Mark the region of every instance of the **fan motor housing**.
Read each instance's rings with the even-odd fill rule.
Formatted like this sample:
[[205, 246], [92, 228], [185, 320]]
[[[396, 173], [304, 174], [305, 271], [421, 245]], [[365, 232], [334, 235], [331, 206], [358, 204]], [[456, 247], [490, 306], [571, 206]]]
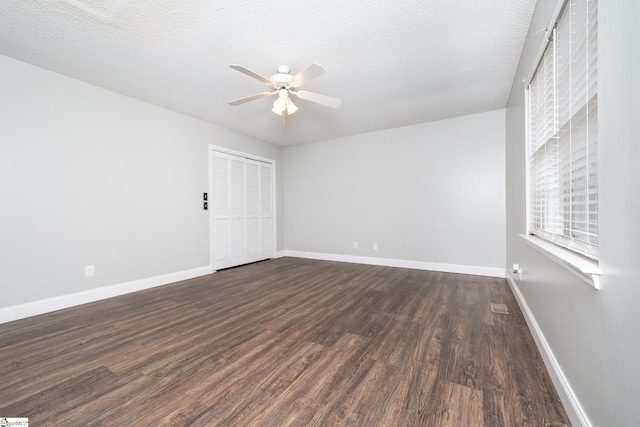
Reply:
[[294, 77], [290, 73], [290, 68], [286, 65], [279, 65], [277, 68], [277, 74], [271, 76], [270, 80], [279, 88], [284, 87], [288, 87], [290, 80]]
[[293, 76], [289, 75], [291, 74], [285, 74], [280, 73], [273, 75], [270, 79], [276, 87], [288, 87], [289, 83]]

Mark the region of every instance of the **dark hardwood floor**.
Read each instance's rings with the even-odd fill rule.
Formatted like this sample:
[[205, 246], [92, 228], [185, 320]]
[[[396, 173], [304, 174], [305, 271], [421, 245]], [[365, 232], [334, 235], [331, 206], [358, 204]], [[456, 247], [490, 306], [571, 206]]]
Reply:
[[[570, 424], [506, 281], [502, 279], [394, 268], [288, 258], [282, 258], [218, 272], [212, 275], [0, 325], [0, 417], [28, 417], [32, 426], [331, 426], [561, 426]], [[490, 303], [505, 303], [510, 315], [492, 313]]]

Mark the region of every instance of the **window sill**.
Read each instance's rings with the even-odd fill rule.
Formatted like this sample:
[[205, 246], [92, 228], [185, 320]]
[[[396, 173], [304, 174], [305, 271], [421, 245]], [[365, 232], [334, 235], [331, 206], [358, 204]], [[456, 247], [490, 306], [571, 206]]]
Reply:
[[580, 255], [565, 248], [556, 245], [533, 235], [529, 235], [521, 234], [520, 236], [525, 240], [528, 245], [559, 264], [571, 272], [596, 289], [600, 289], [600, 277], [601, 271], [599, 267], [599, 262]]

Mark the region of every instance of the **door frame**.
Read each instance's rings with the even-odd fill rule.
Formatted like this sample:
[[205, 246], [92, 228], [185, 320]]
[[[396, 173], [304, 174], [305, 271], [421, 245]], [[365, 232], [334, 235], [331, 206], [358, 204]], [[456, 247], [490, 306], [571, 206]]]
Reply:
[[[273, 255], [275, 258], [277, 251], [277, 217], [276, 190], [277, 186], [276, 175], [276, 160], [259, 156], [220, 146], [209, 144], [207, 153], [208, 159], [208, 187], [209, 200], [211, 200], [211, 186], [213, 178], [212, 156], [212, 152], [216, 152], [241, 157], [250, 160], [270, 164], [272, 172], [272, 195], [273, 217]], [[214, 267], [213, 228], [213, 221], [214, 219], [212, 210], [208, 210], [209, 218], [209, 256], [211, 273], [215, 273]]]

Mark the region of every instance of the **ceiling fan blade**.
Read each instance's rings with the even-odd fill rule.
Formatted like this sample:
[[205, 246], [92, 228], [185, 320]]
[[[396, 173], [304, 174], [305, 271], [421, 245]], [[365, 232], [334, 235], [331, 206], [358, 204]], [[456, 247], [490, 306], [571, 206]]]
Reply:
[[265, 92], [261, 93], [242, 98], [234, 100], [229, 102], [230, 105], [235, 106], [248, 102], [258, 99], [267, 97], [275, 94], [278, 92]]
[[241, 65], [233, 64], [234, 65], [230, 65], [230, 67], [245, 74], [258, 80], [272, 87], [275, 87], [273, 83], [269, 79], [254, 72]]
[[328, 107], [336, 109], [340, 107], [342, 100], [315, 93], [306, 91], [299, 91], [295, 92], [291, 91], [291, 93], [302, 99], [316, 103], [324, 105]]
[[295, 75], [289, 83], [290, 86], [296, 88], [301, 86], [305, 83], [327, 72], [321, 65], [314, 63], [302, 71]]

